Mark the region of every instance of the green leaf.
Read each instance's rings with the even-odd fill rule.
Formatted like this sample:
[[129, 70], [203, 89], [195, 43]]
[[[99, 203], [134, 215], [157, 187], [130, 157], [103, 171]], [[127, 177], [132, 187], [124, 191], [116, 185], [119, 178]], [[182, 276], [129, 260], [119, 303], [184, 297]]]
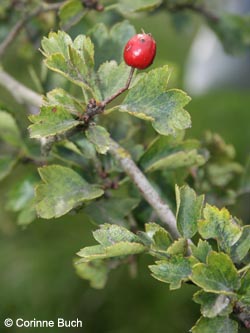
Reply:
[[46, 58], [45, 63], [50, 69], [62, 75], [75, 84], [83, 88], [85, 96], [85, 102], [87, 103], [90, 97], [100, 100], [101, 96], [96, 83], [98, 82], [94, 69], [94, 46], [89, 37], [82, 35], [78, 35], [74, 41], [71, 40], [70, 36], [64, 32], [60, 31], [57, 33], [51, 32], [48, 38], [43, 38], [42, 43], [43, 53]]
[[32, 138], [45, 138], [50, 136], [54, 136], [59, 134], [63, 134], [79, 125], [81, 122], [74, 119], [70, 112], [64, 106], [60, 105], [56, 105], [52, 106], [42, 106], [40, 113], [37, 115], [33, 115], [29, 116], [29, 119], [33, 124], [29, 126], [30, 136]]
[[80, 250], [77, 254], [81, 257], [82, 257], [87, 261], [93, 261], [91, 260], [110, 258], [130, 255], [134, 254], [138, 254], [144, 252], [146, 249], [144, 245], [138, 243], [134, 243], [127, 241], [120, 241], [122, 242], [111, 244], [113, 245], [107, 246], [99, 245], [88, 247], [86, 247]]
[[90, 36], [95, 46], [95, 59], [96, 69], [102, 64], [106, 61], [114, 60], [118, 63], [122, 62], [123, 56], [123, 51], [125, 44], [132, 36], [136, 34], [135, 28], [127, 21], [116, 23], [110, 30], [102, 23], [97, 24], [89, 33], [89, 37]]
[[236, 269], [231, 260], [229, 256], [223, 253], [219, 253], [212, 251], [207, 255], [207, 264], [200, 263], [193, 266], [192, 274], [190, 278], [196, 284], [207, 292], [218, 293], [228, 295], [232, 294], [239, 289], [240, 285], [240, 280]]
[[231, 247], [231, 256], [233, 261], [237, 263], [240, 263], [242, 259], [246, 256], [249, 251], [250, 247], [250, 226], [244, 226], [242, 229], [242, 234], [238, 241]]
[[0, 156], [0, 181], [2, 180], [10, 174], [16, 164], [18, 160], [16, 156], [6, 155], [4, 156]]
[[[158, 224], [154, 223], [149, 223], [145, 224], [145, 231], [147, 232], [138, 231], [138, 236], [145, 246], [150, 247], [153, 252], [150, 254], [158, 256], [157, 254], [163, 253], [164, 251], [164, 259], [166, 256], [166, 251], [168, 247], [173, 243], [172, 239], [167, 230], [166, 230]], [[167, 257], [169, 257], [168, 254]]]
[[122, 15], [130, 15], [137, 12], [148, 11], [156, 9], [162, 2], [162, 0], [119, 0], [115, 7]]
[[107, 198], [102, 198], [95, 202], [90, 203], [84, 210], [85, 213], [90, 216], [93, 221], [98, 224], [103, 224], [101, 223], [107, 222], [113, 224], [123, 224], [124, 219], [138, 204], [140, 200], [136, 198], [125, 198], [109, 197]]
[[227, 315], [231, 313], [233, 309], [233, 307], [228, 296], [221, 294], [220, 295], [211, 293], [207, 293], [201, 290], [194, 294], [193, 299], [196, 303], [201, 304], [201, 314], [205, 317], [212, 318], [218, 316], [218, 315], [223, 316]]
[[70, 114], [75, 115], [79, 117], [85, 112], [86, 108], [86, 104], [83, 103], [68, 93], [63, 89], [59, 88], [57, 88], [47, 93], [46, 97], [44, 99], [44, 105], [48, 106], [63, 105], [64, 107]]
[[169, 234], [165, 229], [161, 228], [155, 232], [153, 236], [153, 243], [151, 247], [153, 251], [167, 251], [167, 250], [172, 243], [172, 240]]
[[250, 270], [249, 270], [242, 276], [241, 281], [241, 287], [238, 292], [238, 297], [241, 302], [248, 306], [250, 306]]
[[168, 170], [175, 170], [178, 168], [188, 168], [195, 165], [199, 166], [205, 163], [205, 159], [202, 155], [198, 153], [199, 143], [195, 140], [188, 140], [180, 142], [177, 137], [174, 141], [171, 136], [167, 137], [159, 136], [150, 146], [140, 159], [140, 163], [143, 168], [146, 172], [150, 172], [161, 169]]
[[191, 100], [183, 91], [175, 89], [167, 90], [167, 84], [169, 76], [169, 71], [167, 66], [164, 67], [153, 70], [142, 76], [142, 77], [135, 86], [130, 89], [126, 97], [121, 105], [119, 105], [119, 111], [128, 113], [139, 118], [151, 121], [153, 126], [157, 132], [163, 135], [175, 134], [178, 131], [190, 127], [191, 123], [189, 114], [182, 108]]
[[167, 252], [167, 254], [172, 255], [185, 255], [187, 251], [188, 243], [187, 244], [187, 239], [183, 238], [181, 238], [179, 239], [174, 241], [174, 243], [168, 247]]
[[20, 132], [15, 120], [12, 116], [12, 115], [4, 111], [0, 110], [0, 139], [12, 146], [16, 147], [20, 147], [23, 143]]
[[35, 177], [33, 178], [29, 177], [18, 183], [15, 183], [12, 189], [8, 192], [6, 208], [8, 210], [19, 213], [18, 216], [17, 223], [20, 225], [25, 225], [29, 224], [36, 218], [36, 214], [34, 196], [34, 187], [37, 181]]
[[101, 225], [100, 228], [93, 232], [93, 236], [101, 245], [106, 246], [113, 245], [111, 244], [122, 242], [136, 242], [140, 243], [140, 239], [133, 233], [125, 228], [124, 227], [112, 224], [106, 224], [108, 223]]
[[90, 142], [84, 137], [82, 137], [75, 140], [75, 143], [80, 150], [83, 155], [86, 159], [93, 160], [96, 158], [96, 151], [94, 145]]
[[100, 90], [104, 99], [105, 99], [115, 94], [122, 88], [124, 88], [128, 79], [131, 68], [127, 66], [123, 61], [119, 66], [116, 61], [113, 60], [108, 62], [107, 61], [102, 64], [98, 69], [99, 87]]
[[98, 153], [102, 154], [106, 154], [109, 149], [110, 145], [110, 135], [104, 127], [93, 125], [95, 126], [90, 126], [86, 132], [86, 137], [87, 137], [89, 141], [93, 143]]
[[232, 320], [227, 317], [223, 317], [207, 318], [201, 317], [196, 324], [191, 330], [192, 333], [237, 333], [238, 331], [238, 326], [237, 322]]
[[83, 10], [83, 6], [81, 0], [68, 0], [61, 6], [59, 11], [60, 25], [65, 27], [73, 25], [71, 24], [73, 23], [77, 23], [78, 21], [77, 17], [81, 18], [82, 16]]
[[43, 183], [36, 188], [36, 209], [39, 216], [48, 219], [55, 217], [60, 217], [81, 204], [86, 201], [92, 200], [102, 195], [103, 191], [95, 185], [91, 185], [84, 180], [78, 173], [69, 168], [57, 165], [43, 167], [38, 169], [40, 175], [42, 179]]
[[186, 238], [192, 238], [196, 233], [198, 228], [197, 223], [200, 218], [204, 200], [204, 195], [198, 196], [196, 195], [195, 191], [188, 186], [178, 187], [176, 184], [176, 192], [177, 212], [176, 210], [177, 227], [182, 236]]
[[206, 239], [213, 238], [217, 240], [219, 246], [226, 252], [230, 253], [230, 249], [239, 239], [242, 233], [241, 227], [237, 224], [230, 214], [226, 208], [222, 208], [220, 211], [216, 206], [211, 206], [207, 204], [203, 212], [204, 216], [204, 220], [198, 222], [198, 226], [199, 232], [202, 237]]
[[109, 270], [107, 266], [107, 263], [102, 260], [95, 260], [97, 261], [89, 262], [82, 262], [80, 263], [77, 261], [74, 262], [74, 265], [77, 275], [84, 279], [90, 280], [90, 284], [92, 288], [100, 289], [104, 288], [105, 284], [106, 284]]
[[156, 261], [156, 265], [153, 265], [149, 266], [149, 268], [153, 274], [151, 275], [155, 278], [163, 282], [170, 283], [170, 289], [172, 290], [180, 288], [181, 286], [182, 281], [187, 281], [189, 276], [192, 273], [190, 260], [181, 256], [175, 256], [167, 260]]
[[230, 53], [236, 53], [240, 51], [244, 51], [250, 44], [250, 15], [241, 15], [231, 14], [227, 13], [220, 16], [219, 21], [211, 25], [211, 26], [217, 34], [221, 40], [226, 51]]
[[208, 262], [207, 261], [207, 258], [208, 254], [212, 251], [212, 247], [211, 246], [208, 242], [201, 239], [200, 238], [197, 246], [193, 245], [195, 244], [190, 244], [191, 249], [192, 251], [192, 255], [200, 261], [204, 263]]

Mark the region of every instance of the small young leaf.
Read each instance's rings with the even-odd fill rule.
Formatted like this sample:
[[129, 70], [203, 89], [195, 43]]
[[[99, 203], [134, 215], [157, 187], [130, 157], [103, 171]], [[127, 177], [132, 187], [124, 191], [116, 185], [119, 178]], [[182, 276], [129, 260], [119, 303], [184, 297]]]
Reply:
[[203, 211], [204, 215], [204, 220], [198, 222], [198, 226], [199, 232], [202, 237], [206, 239], [213, 238], [217, 240], [219, 246], [225, 251], [229, 253], [231, 248], [239, 239], [242, 233], [241, 227], [236, 223], [226, 208], [222, 208], [220, 211], [216, 206], [211, 206], [207, 204]]
[[137, 254], [144, 252], [146, 249], [144, 245], [127, 241], [122, 241], [108, 246], [98, 245], [94, 246], [86, 247], [80, 250], [77, 254], [81, 257], [83, 257], [86, 261], [90, 261], [98, 259], [103, 259], [117, 257], [130, 255]]
[[45, 64], [52, 70], [62, 75], [75, 84], [83, 88], [85, 95], [85, 102], [87, 103], [90, 96], [100, 101], [101, 97], [97, 84], [97, 78], [94, 69], [94, 46], [89, 37], [82, 35], [78, 35], [74, 41], [72, 41], [69, 35], [64, 32], [60, 31], [57, 33], [50, 33], [48, 38], [43, 38], [42, 43], [43, 53], [46, 57]]
[[152, 250], [157, 251], [167, 251], [167, 250], [172, 243], [172, 240], [169, 234], [165, 229], [161, 228], [154, 233], [153, 238], [153, 243], [151, 246]]
[[103, 191], [95, 185], [91, 185], [84, 180], [78, 173], [69, 168], [57, 165], [43, 167], [38, 169], [40, 175], [44, 183], [37, 186], [36, 191], [36, 209], [39, 216], [48, 219], [55, 217], [60, 217], [81, 204], [86, 201], [92, 200], [102, 195]]
[[86, 132], [86, 136], [89, 140], [89, 141], [93, 143], [98, 153], [102, 154], [106, 154], [109, 149], [110, 143], [110, 135], [104, 127], [100, 126], [90, 126]]
[[196, 324], [191, 330], [192, 333], [237, 333], [238, 331], [238, 326], [237, 322], [232, 320], [227, 317], [223, 317], [207, 318], [201, 317], [197, 322]]
[[15, 120], [12, 116], [12, 115], [4, 111], [0, 111], [0, 139], [12, 146], [16, 147], [20, 147], [22, 144], [22, 140], [20, 132]]
[[190, 278], [196, 284], [202, 288], [207, 292], [217, 293], [222, 294], [228, 295], [232, 294], [239, 289], [240, 285], [240, 280], [236, 269], [231, 260], [229, 256], [223, 253], [219, 253], [212, 251], [208, 254], [207, 260], [207, 264], [200, 263], [193, 266], [192, 274]]
[[105, 284], [106, 284], [109, 271], [108, 267], [106, 262], [102, 260], [98, 260], [91, 262], [84, 262], [78, 263], [77, 259], [74, 263], [74, 265], [77, 275], [84, 279], [90, 280], [90, 284], [92, 288], [100, 289], [104, 288]]
[[200, 261], [204, 263], [208, 262], [207, 261], [207, 258], [208, 254], [212, 251], [212, 247], [211, 246], [208, 242], [201, 239], [200, 238], [197, 246], [193, 245], [195, 244], [190, 244], [191, 249], [192, 251], [192, 255]]
[[246, 256], [249, 251], [250, 247], [250, 226], [244, 226], [242, 229], [242, 234], [238, 241], [231, 247], [231, 256], [233, 261], [237, 263], [240, 263], [242, 259]]
[[156, 261], [156, 265], [153, 265], [149, 266], [149, 268], [153, 274], [151, 275], [155, 278], [163, 282], [170, 283], [170, 289], [172, 290], [180, 288], [181, 286], [182, 281], [186, 281], [191, 273], [192, 272], [190, 259], [179, 256], [175, 256], [167, 260]]
[[233, 309], [233, 305], [230, 302], [230, 300], [228, 296], [221, 294], [219, 294], [207, 293], [201, 290], [194, 294], [193, 299], [196, 303], [201, 304], [201, 314], [205, 317], [212, 318], [218, 316], [218, 315], [223, 316], [227, 315], [231, 313]]
[[196, 233], [198, 228], [197, 223], [200, 218], [204, 200], [204, 195], [198, 196], [196, 195], [195, 191], [188, 186], [184, 186], [180, 188], [176, 185], [176, 192], [177, 212], [176, 210], [177, 226], [179, 231], [183, 237], [188, 238], [193, 237]]
[[157, 132], [163, 135], [175, 134], [178, 131], [190, 127], [191, 123], [189, 114], [182, 108], [191, 100], [185, 93], [180, 90], [175, 89], [167, 90], [167, 84], [169, 76], [169, 71], [167, 66], [153, 70], [152, 70], [143, 76], [142, 77], [135, 86], [130, 89], [126, 97], [121, 105], [119, 105], [119, 111], [128, 113], [139, 118], [151, 121], [153, 126]]
[[187, 250], [188, 245], [187, 240], [188, 239], [182, 238], [179, 239], [174, 241], [174, 243], [168, 247], [167, 252], [167, 254], [172, 255], [185, 255]]
[[94, 237], [101, 245], [106, 246], [112, 245], [116, 243], [123, 242], [135, 242], [140, 243], [140, 241], [139, 237], [135, 235], [135, 234], [123, 227], [117, 225], [109, 224], [105, 224], [101, 225], [100, 228], [93, 232]]

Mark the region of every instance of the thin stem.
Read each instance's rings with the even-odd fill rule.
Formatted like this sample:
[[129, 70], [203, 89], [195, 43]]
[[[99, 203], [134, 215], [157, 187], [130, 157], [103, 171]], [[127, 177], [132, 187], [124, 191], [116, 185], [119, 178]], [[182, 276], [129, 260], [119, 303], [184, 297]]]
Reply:
[[63, 2], [47, 4], [43, 4], [39, 7], [33, 10], [31, 13], [19, 20], [11, 30], [5, 39], [0, 45], [0, 57], [2, 56], [9, 45], [10, 45], [20, 32], [28, 21], [34, 17], [35, 17], [43, 13], [50, 11], [56, 11], [67, 1], [61, 1]]
[[238, 270], [238, 273], [241, 274], [248, 270], [249, 268], [250, 270], [250, 264], [249, 264], [244, 267]]
[[122, 167], [127, 174], [140, 191], [142, 195], [145, 199], [153, 208], [158, 216], [164, 224], [169, 231], [173, 238], [176, 239], [180, 237], [176, 224], [176, 219], [173, 213], [169, 207], [161, 198], [158, 193], [153, 187], [145, 176], [130, 157], [129, 153], [120, 146], [115, 141], [111, 139], [111, 143], [109, 151], [120, 163]]
[[100, 106], [103, 107], [104, 107], [111, 102], [120, 95], [127, 90], [128, 90], [129, 87], [134, 73], [135, 72], [135, 68], [133, 67], [131, 67], [128, 79], [127, 80], [126, 85], [122, 88], [116, 92], [116, 93], [109, 97], [105, 100], [100, 103]]

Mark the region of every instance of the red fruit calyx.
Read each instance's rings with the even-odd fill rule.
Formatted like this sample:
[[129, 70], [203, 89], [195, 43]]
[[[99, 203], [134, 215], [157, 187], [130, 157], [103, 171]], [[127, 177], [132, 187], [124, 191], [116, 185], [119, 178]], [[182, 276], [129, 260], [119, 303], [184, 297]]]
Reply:
[[123, 56], [124, 56], [124, 60], [126, 64], [132, 67], [139, 69], [144, 69], [150, 66], [152, 63], [155, 57], [156, 51], [156, 43], [155, 41], [150, 34], [146, 34], [145, 33], [141, 34], [138, 34], [134, 36], [129, 40], [125, 46]]

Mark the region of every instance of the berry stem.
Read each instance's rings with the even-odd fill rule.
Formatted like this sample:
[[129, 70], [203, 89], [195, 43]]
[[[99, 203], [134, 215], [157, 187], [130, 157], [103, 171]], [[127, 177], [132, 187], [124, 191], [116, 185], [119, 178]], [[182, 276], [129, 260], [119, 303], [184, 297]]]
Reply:
[[134, 73], [135, 69], [134, 67], [131, 67], [128, 79], [127, 80], [126, 85], [122, 88], [118, 90], [115, 94], [109, 97], [105, 100], [100, 103], [100, 106], [104, 108], [105, 106], [111, 102], [117, 97], [123, 93], [124, 91], [128, 90], [129, 87]]

